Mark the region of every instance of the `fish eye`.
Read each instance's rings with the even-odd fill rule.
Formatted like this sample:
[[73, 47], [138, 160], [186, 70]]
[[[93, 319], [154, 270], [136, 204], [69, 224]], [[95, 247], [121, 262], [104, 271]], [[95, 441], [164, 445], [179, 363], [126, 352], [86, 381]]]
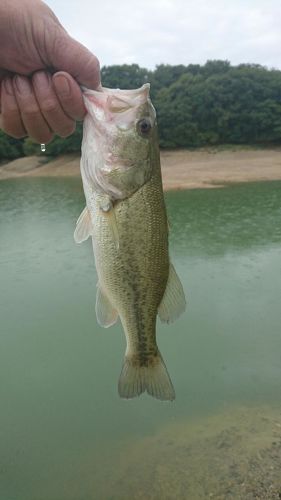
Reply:
[[152, 127], [151, 121], [149, 119], [145, 118], [144, 118], [140, 120], [139, 120], [137, 124], [137, 128], [138, 132], [142, 135], [148, 135]]

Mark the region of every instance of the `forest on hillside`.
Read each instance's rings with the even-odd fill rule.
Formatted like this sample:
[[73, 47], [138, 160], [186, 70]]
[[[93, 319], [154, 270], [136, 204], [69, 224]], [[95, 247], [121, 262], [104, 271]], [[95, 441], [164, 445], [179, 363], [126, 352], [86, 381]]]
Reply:
[[[157, 111], [160, 146], [164, 148], [193, 148], [211, 145], [233, 144], [272, 145], [281, 143], [281, 70], [271, 69], [255, 64], [241, 64], [233, 67], [228, 61], [214, 60], [207, 61], [205, 65], [194, 64], [177, 66], [160, 64], [153, 71], [142, 68], [136, 64], [107, 66], [103, 67], [101, 71], [103, 86], [114, 88], [136, 88], [147, 82], [151, 82], [151, 98]], [[0, 131], [0, 160], [9, 160], [22, 156], [39, 153], [40, 147], [29, 139], [15, 140]], [[80, 151], [83, 124], [79, 123], [74, 134], [64, 140], [56, 136], [48, 146], [45, 154], [53, 156], [63, 153]]]

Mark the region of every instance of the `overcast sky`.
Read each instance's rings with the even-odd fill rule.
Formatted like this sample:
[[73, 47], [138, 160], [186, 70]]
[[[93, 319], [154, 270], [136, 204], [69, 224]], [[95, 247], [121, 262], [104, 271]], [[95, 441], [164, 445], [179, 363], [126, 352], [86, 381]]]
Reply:
[[127, 0], [47, 0], [46, 2], [54, 11], [61, 22], [71, 35], [89, 48], [99, 58], [101, 65], [136, 63], [143, 67], [152, 68], [161, 63], [175, 64], [204, 63], [209, 59], [226, 59], [235, 64], [251, 62], [281, 69], [281, 0]]

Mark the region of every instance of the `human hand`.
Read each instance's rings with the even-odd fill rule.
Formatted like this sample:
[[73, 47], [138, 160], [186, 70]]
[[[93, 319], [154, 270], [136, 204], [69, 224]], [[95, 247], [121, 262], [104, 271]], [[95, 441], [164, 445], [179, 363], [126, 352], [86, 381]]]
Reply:
[[70, 135], [75, 129], [75, 121], [83, 119], [86, 112], [79, 84], [95, 90], [100, 84], [99, 62], [96, 57], [82, 45], [70, 37], [49, 7], [40, 0], [0, 0], [0, 75], [1, 101], [0, 128], [13, 137], [20, 138], [28, 135], [41, 144], [51, 142], [54, 133], [64, 137]]

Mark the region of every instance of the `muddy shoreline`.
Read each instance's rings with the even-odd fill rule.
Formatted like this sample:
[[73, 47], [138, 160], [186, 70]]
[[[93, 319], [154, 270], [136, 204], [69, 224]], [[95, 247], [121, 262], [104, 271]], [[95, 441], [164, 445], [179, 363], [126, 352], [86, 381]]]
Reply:
[[[233, 147], [233, 149], [221, 150], [213, 148], [193, 151], [185, 150], [161, 151], [161, 161], [164, 189], [169, 190], [222, 187], [226, 185], [236, 183], [281, 180], [281, 148], [271, 149], [265, 149], [237, 148]], [[0, 180], [21, 177], [74, 177], [80, 175], [79, 165], [80, 157], [76, 154], [60, 156], [50, 161], [46, 156], [36, 156], [21, 158], [0, 166]]]

